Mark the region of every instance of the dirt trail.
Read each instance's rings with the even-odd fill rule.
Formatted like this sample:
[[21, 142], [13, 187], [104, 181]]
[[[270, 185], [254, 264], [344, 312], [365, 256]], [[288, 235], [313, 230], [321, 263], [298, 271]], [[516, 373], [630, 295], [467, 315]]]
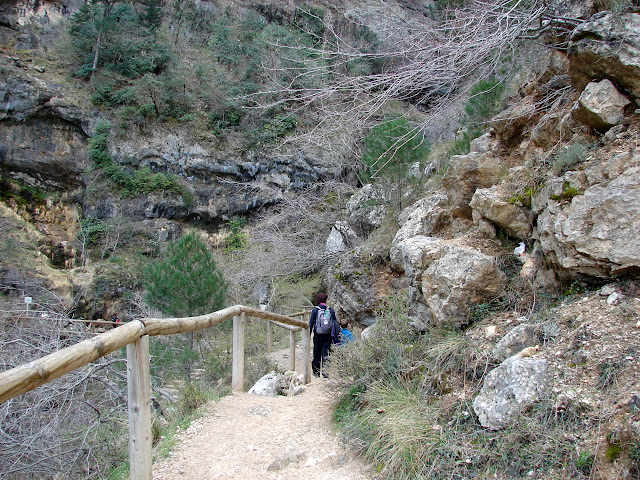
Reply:
[[157, 462], [154, 466], [154, 480], [207, 480], [212, 479], [265, 480], [363, 480], [370, 478], [370, 473], [363, 462], [346, 451], [340, 443], [331, 423], [331, 401], [321, 379], [314, 378], [306, 391], [297, 396], [262, 397], [246, 393], [236, 393], [210, 404], [207, 415], [193, 423], [181, 436], [181, 441], [169, 458]]

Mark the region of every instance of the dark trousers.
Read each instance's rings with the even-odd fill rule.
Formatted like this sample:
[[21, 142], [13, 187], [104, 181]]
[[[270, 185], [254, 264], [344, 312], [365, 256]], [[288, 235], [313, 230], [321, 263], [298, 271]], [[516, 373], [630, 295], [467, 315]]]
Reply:
[[330, 351], [332, 343], [332, 339], [331, 334], [320, 334], [314, 333], [313, 344], [314, 342], [313, 351], [312, 369], [315, 376], [320, 374], [321, 367], [326, 361], [326, 359]]

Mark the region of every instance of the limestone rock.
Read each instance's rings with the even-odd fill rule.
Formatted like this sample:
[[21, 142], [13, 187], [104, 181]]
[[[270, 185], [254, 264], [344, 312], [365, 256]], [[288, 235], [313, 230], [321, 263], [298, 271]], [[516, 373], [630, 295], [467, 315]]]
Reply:
[[400, 229], [396, 234], [392, 243], [391, 249], [403, 240], [420, 235], [425, 236], [432, 236], [438, 233], [447, 225], [451, 222], [451, 216], [446, 204], [448, 197], [443, 193], [438, 193], [420, 200], [409, 207], [402, 212], [399, 218]]
[[593, 82], [589, 83], [581, 94], [575, 107], [572, 112], [574, 118], [578, 121], [593, 126], [596, 130], [604, 132], [612, 127], [621, 123], [624, 117], [624, 108], [631, 103], [626, 97], [620, 94], [611, 81], [605, 79], [599, 82]]
[[507, 168], [502, 158], [488, 153], [484, 154], [473, 152], [467, 155], [456, 155], [451, 157], [449, 167], [443, 179], [443, 184], [450, 198], [453, 214], [470, 219], [472, 215], [472, 210], [469, 204], [477, 188], [487, 188], [497, 183], [505, 172]]
[[356, 248], [353, 252], [342, 256], [337, 263], [329, 267], [325, 276], [325, 282], [328, 286], [328, 292], [338, 318], [344, 317], [369, 326], [373, 321], [373, 313], [378, 297], [374, 289], [374, 273], [366, 258], [361, 258], [365, 253], [362, 249]]
[[640, 216], [640, 167], [630, 166], [621, 174], [610, 181], [594, 184], [585, 190], [584, 194], [573, 197], [570, 202], [562, 203], [550, 200], [548, 205], [538, 218], [538, 228], [540, 243], [545, 255], [566, 271], [602, 278], [607, 278], [640, 268], [640, 233], [638, 220]]
[[591, 81], [597, 81], [607, 78], [635, 100], [640, 99], [640, 13], [622, 13], [600, 12], [584, 23], [577, 27], [571, 37], [568, 49], [568, 55], [570, 62], [569, 73], [573, 86], [581, 92]]
[[[510, 145], [519, 143], [523, 132], [531, 121], [538, 113], [537, 101], [531, 96], [524, 98], [521, 102], [513, 105], [497, 115], [492, 119], [491, 124], [497, 138], [501, 144]], [[490, 185], [483, 185], [484, 188]]]
[[354, 194], [347, 204], [346, 208], [347, 220], [349, 224], [359, 235], [364, 236], [380, 226], [382, 224], [389, 200], [389, 194], [388, 190], [382, 183], [374, 185], [368, 184]]
[[489, 188], [476, 190], [471, 200], [470, 205], [473, 210], [478, 212], [481, 216], [493, 222], [505, 230], [510, 234], [520, 238], [528, 237], [531, 234], [533, 217], [531, 210], [512, 203], [499, 191], [498, 186], [493, 186]]
[[423, 254], [424, 269], [421, 276], [420, 289], [432, 323], [459, 326], [466, 322], [469, 307], [487, 298], [494, 298], [499, 295], [503, 288], [504, 274], [497, 266], [494, 258], [475, 250], [454, 245], [445, 244]]
[[256, 395], [263, 396], [274, 397], [278, 395], [278, 388], [280, 381], [279, 375], [275, 371], [271, 371], [256, 382], [251, 388], [248, 393]]
[[538, 335], [536, 325], [524, 323], [515, 327], [500, 340], [493, 349], [491, 357], [499, 361], [503, 361], [507, 358], [517, 354], [525, 348], [532, 346], [538, 343]]
[[546, 360], [541, 358], [523, 358], [519, 356], [512, 356], [490, 372], [485, 378], [482, 389], [473, 402], [473, 408], [479, 419], [481, 425], [492, 430], [499, 430], [509, 426], [517, 419], [522, 410], [540, 400], [548, 397], [551, 392], [551, 382], [552, 378]]
[[327, 239], [325, 248], [327, 253], [335, 253], [342, 252], [352, 247], [358, 239], [357, 235], [346, 221], [337, 221], [333, 227]]

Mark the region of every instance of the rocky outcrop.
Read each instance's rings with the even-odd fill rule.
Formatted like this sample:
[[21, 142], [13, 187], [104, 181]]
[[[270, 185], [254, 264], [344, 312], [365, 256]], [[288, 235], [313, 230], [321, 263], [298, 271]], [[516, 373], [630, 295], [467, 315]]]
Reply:
[[82, 174], [86, 167], [86, 137], [92, 133], [94, 121], [85, 111], [66, 98], [60, 87], [46, 82], [26, 72], [20, 68], [5, 64], [0, 66], [0, 77], [4, 79], [0, 87], [0, 168], [5, 170], [12, 170], [25, 173], [47, 185], [57, 188], [74, 188], [83, 183]]
[[[545, 254], [560, 268], [574, 276], [580, 274], [602, 278], [640, 271], [640, 169], [637, 165], [638, 157], [629, 153], [619, 158], [614, 157], [608, 166], [599, 164], [586, 171], [586, 176], [590, 184], [581, 195], [548, 200], [548, 205], [538, 218], [538, 230], [541, 246]], [[573, 185], [565, 180], [564, 185]]]
[[624, 108], [631, 103], [624, 95], [621, 95], [610, 80], [605, 79], [599, 82], [592, 82], [587, 85], [581, 94], [572, 112], [573, 117], [578, 121], [592, 126], [596, 130], [604, 132], [610, 128], [621, 123], [624, 118]]
[[494, 430], [500, 430], [512, 424], [523, 410], [538, 401], [547, 398], [551, 392], [551, 374], [546, 360], [534, 358], [525, 358], [515, 355], [506, 360], [490, 372], [485, 378], [482, 389], [473, 402], [473, 408], [482, 426]]
[[581, 92], [590, 82], [608, 79], [625, 93], [629, 95], [635, 100], [640, 99], [640, 14], [636, 13], [615, 14], [610, 12], [601, 12], [592, 17], [589, 21], [577, 27], [571, 37], [568, 49], [568, 55], [570, 62], [569, 73], [574, 87]]
[[[526, 238], [531, 234], [532, 230], [533, 215], [530, 209], [517, 205], [509, 200], [505, 193], [502, 194], [498, 186], [495, 185], [489, 188], [476, 190], [470, 202], [470, 207], [485, 219], [489, 220], [505, 230], [510, 235], [521, 238]], [[478, 217], [474, 216], [475, 221], [479, 222]]]
[[487, 188], [497, 183], [507, 170], [507, 166], [501, 157], [491, 153], [472, 152], [467, 155], [460, 155], [452, 156], [446, 173], [443, 179], [443, 185], [446, 189], [451, 203], [451, 210], [454, 215], [470, 219], [472, 215], [472, 210], [469, 204], [477, 188]]

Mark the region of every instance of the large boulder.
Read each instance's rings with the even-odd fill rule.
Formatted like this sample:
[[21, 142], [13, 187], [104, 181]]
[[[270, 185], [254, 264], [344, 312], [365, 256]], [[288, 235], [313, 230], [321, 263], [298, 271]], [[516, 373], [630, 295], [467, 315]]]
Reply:
[[445, 193], [440, 192], [429, 196], [418, 201], [403, 211], [399, 217], [398, 222], [401, 226], [394, 238], [391, 248], [406, 239], [417, 236], [434, 236], [439, 233], [451, 223], [451, 214], [447, 206], [448, 198]]
[[590, 125], [595, 129], [602, 132], [606, 131], [610, 128], [621, 123], [624, 118], [624, 108], [631, 103], [625, 96], [620, 94], [611, 81], [605, 79], [599, 82], [593, 82], [589, 83], [581, 94], [572, 112], [574, 119], [580, 122]]
[[498, 183], [501, 177], [505, 175], [508, 169], [503, 159], [491, 153], [472, 152], [467, 155], [456, 155], [451, 157], [448, 169], [443, 179], [443, 185], [447, 190], [451, 204], [451, 210], [454, 215], [470, 219], [472, 215], [472, 210], [469, 204], [475, 191], [479, 188], [486, 188]]
[[458, 327], [467, 322], [469, 308], [473, 305], [487, 299], [496, 298], [502, 292], [505, 279], [505, 275], [498, 267], [494, 257], [473, 249], [459, 246], [454, 244], [447, 244], [436, 247], [433, 251], [425, 252], [423, 259], [425, 269], [422, 273], [420, 285], [422, 295], [431, 318], [431, 323], [438, 325], [450, 325]]
[[459, 327], [467, 321], [469, 307], [473, 304], [489, 298], [494, 298], [502, 292], [505, 277], [503, 272], [498, 268], [494, 257], [481, 252], [473, 248], [460, 246], [453, 242], [427, 236], [415, 236], [395, 244], [391, 252], [392, 264], [396, 269], [405, 271], [409, 287], [409, 311], [413, 324], [419, 327], [429, 325], [448, 325]]
[[518, 417], [522, 411], [536, 402], [550, 396], [552, 379], [546, 359], [524, 358], [517, 355], [509, 358], [487, 374], [480, 392], [473, 402], [473, 408], [480, 421], [481, 425], [492, 430], [499, 430], [510, 426]]
[[[581, 195], [577, 195], [570, 199], [566, 198], [549, 199], [546, 207], [538, 217], [538, 229], [541, 246], [547, 258], [570, 274], [582, 274], [602, 278], [608, 278], [632, 272], [637, 272], [640, 268], [640, 225], [638, 221], [640, 217], [640, 169], [638, 156], [630, 157], [620, 165], [627, 167], [617, 171], [614, 162], [610, 162], [605, 173], [596, 168], [585, 173], [592, 183]], [[594, 178], [600, 181], [593, 183]]]
[[510, 202], [506, 195], [500, 191], [499, 186], [493, 186], [489, 188], [476, 190], [470, 203], [471, 208], [476, 211], [483, 217], [499, 226], [512, 235], [521, 238], [527, 238], [531, 233], [534, 216], [530, 209]]
[[390, 199], [390, 191], [382, 182], [375, 184], [367, 184], [351, 197], [346, 206], [347, 223], [361, 236], [365, 236], [382, 225], [387, 211]]
[[374, 321], [374, 312], [379, 297], [374, 289], [375, 273], [368, 261], [366, 252], [361, 248], [357, 248], [352, 252], [343, 255], [338, 262], [328, 268], [325, 277], [325, 282], [328, 286], [328, 292], [337, 315], [340, 318], [346, 318], [364, 325], [371, 325]]
[[569, 74], [573, 85], [578, 91], [582, 91], [590, 82], [605, 79], [609, 79], [627, 94], [637, 101], [640, 97], [640, 13], [622, 13], [600, 12], [592, 17], [589, 21], [578, 26], [572, 34], [568, 48], [568, 55], [570, 62]]

